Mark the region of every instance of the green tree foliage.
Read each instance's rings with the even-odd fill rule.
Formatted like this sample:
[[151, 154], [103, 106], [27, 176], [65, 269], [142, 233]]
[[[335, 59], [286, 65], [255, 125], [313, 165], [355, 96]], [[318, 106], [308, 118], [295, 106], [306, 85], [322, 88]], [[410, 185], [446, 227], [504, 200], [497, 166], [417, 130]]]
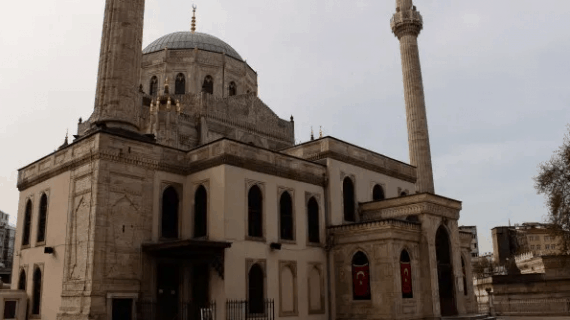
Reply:
[[546, 199], [546, 203], [548, 210], [548, 221], [552, 226], [551, 232], [555, 236], [559, 236], [562, 240], [563, 251], [568, 253], [570, 248], [570, 126], [568, 126], [569, 131], [565, 136], [563, 140], [563, 144], [555, 151], [550, 160], [539, 165], [539, 174], [534, 178], [535, 182], [535, 187], [539, 194], [543, 194]]

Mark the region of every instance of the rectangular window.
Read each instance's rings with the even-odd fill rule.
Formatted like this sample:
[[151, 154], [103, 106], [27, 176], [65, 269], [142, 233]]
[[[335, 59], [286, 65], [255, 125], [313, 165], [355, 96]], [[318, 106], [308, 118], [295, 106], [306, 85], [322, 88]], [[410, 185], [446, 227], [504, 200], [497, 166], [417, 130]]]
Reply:
[[550, 249], [550, 245], [546, 244], [545, 247], [546, 250], [549, 250]]
[[541, 245], [537, 245], [536, 248], [537, 250], [541, 250]]
[[554, 250], [556, 246], [557, 245], [553, 244], [551, 245], [551, 249], [553, 249]]
[[531, 250], [534, 250], [535, 248], [534, 244], [533, 246], [532, 244], [530, 247]]
[[16, 319], [17, 301], [5, 301], [4, 306], [4, 312], [3, 319], [7, 319], [5, 320], [12, 319]]
[[123, 298], [114, 298], [112, 301], [112, 320], [132, 320], [132, 315], [133, 299]]

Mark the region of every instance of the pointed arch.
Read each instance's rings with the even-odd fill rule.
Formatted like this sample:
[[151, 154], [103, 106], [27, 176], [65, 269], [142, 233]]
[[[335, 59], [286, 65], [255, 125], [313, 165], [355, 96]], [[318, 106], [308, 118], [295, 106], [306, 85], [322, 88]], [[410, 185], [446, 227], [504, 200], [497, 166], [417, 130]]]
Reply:
[[453, 271], [450, 240], [448, 232], [444, 225], [441, 225], [436, 232], [436, 252], [439, 290], [440, 308], [442, 316], [449, 316], [456, 315], [457, 311]]
[[309, 242], [314, 243], [320, 243], [319, 219], [319, 206], [317, 200], [313, 197], [311, 197], [308, 202], [307, 206], [308, 220], [308, 238]]
[[153, 96], [158, 94], [158, 78], [155, 76], [154, 76], [150, 79], [149, 88], [149, 95]]
[[194, 236], [195, 238], [207, 236], [207, 231], [208, 227], [207, 223], [208, 219], [208, 194], [206, 188], [201, 184], [197, 189], [195, 193], [194, 206]]
[[378, 201], [385, 200], [385, 195], [384, 190], [381, 185], [377, 184], [375, 184], [373, 188], [372, 197], [373, 197], [373, 201]]
[[175, 86], [175, 94], [185, 94], [186, 92], [186, 81], [185, 76], [183, 73], [179, 73], [176, 77]]
[[25, 209], [23, 225], [22, 246], [25, 246], [30, 244], [31, 221], [32, 215], [32, 202], [29, 198], [28, 200]]
[[369, 261], [365, 253], [359, 251], [354, 254], [352, 261], [353, 293], [353, 300], [371, 300], [370, 279], [370, 270]]
[[162, 215], [161, 234], [162, 238], [173, 239], [178, 238], [178, 225], [179, 197], [177, 192], [174, 187], [170, 186], [164, 190], [162, 198]]
[[40, 313], [41, 306], [42, 286], [42, 272], [40, 268], [36, 267], [34, 271], [33, 277], [33, 281], [32, 304], [32, 314], [35, 315], [39, 315]]
[[258, 185], [253, 185], [250, 189], [248, 193], [248, 235], [251, 237], [263, 237], [263, 199], [261, 190]]
[[235, 96], [237, 93], [237, 86], [234, 81], [230, 82], [229, 87], [229, 96]]
[[280, 238], [286, 240], [294, 240], [294, 231], [293, 208], [293, 203], [291, 195], [288, 191], [284, 191], [281, 195], [279, 204], [280, 216]]
[[47, 222], [48, 199], [48, 197], [47, 196], [44, 192], [40, 199], [40, 207], [38, 220], [37, 241], [38, 242], [43, 242], [45, 241]]
[[401, 251], [400, 260], [401, 281], [402, 289], [402, 298], [413, 298], [412, 270], [411, 261], [408, 251], [405, 249]]
[[345, 177], [343, 181], [343, 201], [344, 219], [345, 221], [354, 222], [355, 220], [355, 204], [354, 185], [353, 181], [349, 177]]
[[18, 285], [18, 290], [22, 290], [26, 291], [27, 283], [26, 274], [24, 269], [21, 269], [19, 276]]
[[202, 87], [202, 92], [207, 92], [205, 93], [213, 94], [214, 92], [214, 80], [212, 76], [208, 75], [204, 78], [204, 79]]
[[249, 271], [248, 276], [248, 282], [249, 314], [257, 314], [265, 312], [264, 294], [264, 272], [261, 266], [257, 264], [253, 264]]

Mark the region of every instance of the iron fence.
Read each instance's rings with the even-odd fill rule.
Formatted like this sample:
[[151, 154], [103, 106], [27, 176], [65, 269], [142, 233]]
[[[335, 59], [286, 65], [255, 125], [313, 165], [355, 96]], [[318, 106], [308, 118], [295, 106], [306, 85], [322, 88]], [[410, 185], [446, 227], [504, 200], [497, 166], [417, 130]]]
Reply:
[[139, 302], [137, 305], [137, 319], [140, 320], [216, 320], [216, 302], [200, 303], [190, 302], [182, 303], [166, 308], [162, 308], [155, 302]]
[[267, 300], [256, 302], [257, 301], [237, 300], [228, 300], [226, 303], [226, 320], [274, 320], [275, 318], [274, 302], [273, 299], [267, 299]]

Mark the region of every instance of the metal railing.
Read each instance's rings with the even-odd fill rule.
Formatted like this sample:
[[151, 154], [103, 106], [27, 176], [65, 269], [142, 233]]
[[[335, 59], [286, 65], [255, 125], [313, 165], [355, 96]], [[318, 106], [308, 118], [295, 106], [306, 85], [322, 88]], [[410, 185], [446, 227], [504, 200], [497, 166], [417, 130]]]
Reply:
[[275, 315], [274, 302], [271, 298], [266, 300], [257, 302], [253, 301], [241, 300], [228, 300], [226, 303], [226, 320], [275, 320]]
[[216, 302], [202, 303], [199, 304], [192, 302], [181, 303], [175, 306], [178, 308], [174, 310], [171, 308], [167, 310], [159, 308], [158, 302], [139, 302], [137, 305], [137, 319], [140, 320], [216, 320]]

